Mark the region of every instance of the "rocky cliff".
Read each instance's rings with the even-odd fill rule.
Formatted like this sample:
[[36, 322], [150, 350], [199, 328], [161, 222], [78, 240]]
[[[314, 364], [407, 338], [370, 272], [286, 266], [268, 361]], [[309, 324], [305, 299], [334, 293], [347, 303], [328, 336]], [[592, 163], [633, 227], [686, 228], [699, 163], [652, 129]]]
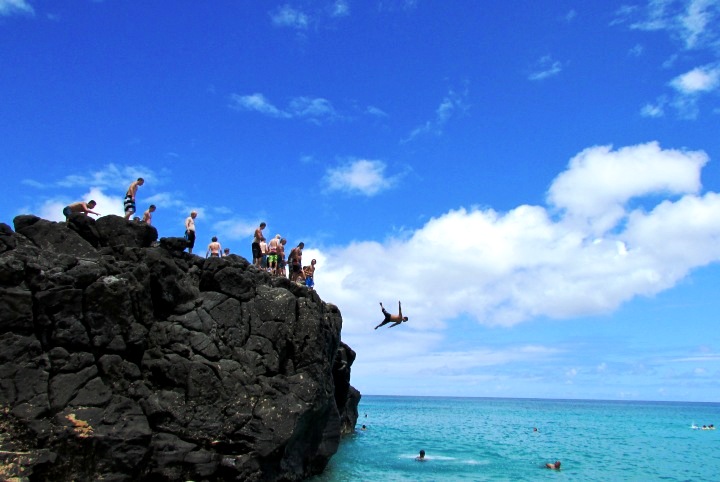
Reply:
[[0, 223], [0, 479], [18, 477], [22, 480], [299, 480], [321, 471], [337, 448], [342, 434], [354, 430], [360, 394], [350, 384], [350, 368], [356, 354], [340, 340], [342, 317], [336, 306], [323, 302], [316, 292], [258, 270], [240, 256], [205, 259], [182, 252], [184, 239], [158, 238], [156, 229], [111, 215], [94, 220], [78, 213], [66, 223], [53, 223], [27, 214], [14, 219], [15, 231]]

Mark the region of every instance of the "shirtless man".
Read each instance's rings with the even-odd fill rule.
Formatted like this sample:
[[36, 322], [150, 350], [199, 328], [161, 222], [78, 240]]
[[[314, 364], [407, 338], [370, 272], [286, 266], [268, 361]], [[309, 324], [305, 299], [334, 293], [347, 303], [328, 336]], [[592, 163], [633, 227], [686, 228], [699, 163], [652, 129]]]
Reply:
[[305, 279], [305, 284], [310, 290], [314, 290], [314, 276], [316, 261], [315, 259], [312, 259], [311, 264], [308, 266], [303, 267], [303, 271]]
[[561, 462], [559, 461], [554, 462], [556, 463], [546, 463], [545, 467], [549, 469], [558, 470], [561, 468]]
[[144, 179], [139, 177], [136, 181], [132, 182], [128, 188], [124, 201], [125, 220], [129, 220], [132, 215], [136, 212], [135, 199], [136, 193], [139, 187], [144, 184]]
[[156, 211], [156, 206], [154, 205], [150, 205], [148, 209], [144, 212], [142, 221], [146, 223], [147, 225], [151, 225], [152, 223], [152, 213]]
[[224, 248], [223, 255], [223, 257], [229, 256], [230, 254], [230, 248]]
[[265, 271], [268, 267], [268, 245], [265, 240], [264, 238], [260, 241], [261, 259], [261, 266]]
[[277, 275], [279, 263], [278, 262], [278, 247], [280, 244], [281, 235], [277, 234], [268, 244], [268, 267], [270, 270], [271, 274]]
[[302, 268], [302, 251], [304, 247], [304, 243], [300, 242], [296, 247], [292, 249], [289, 255], [288, 260], [291, 264], [290, 271], [290, 280], [296, 282], [301, 279], [304, 279]]
[[383, 313], [385, 317], [383, 321], [378, 325], [374, 328], [376, 329], [388, 323], [394, 322], [390, 327], [391, 328], [400, 324], [408, 321], [408, 317], [403, 317], [401, 308], [401, 304], [399, 300], [398, 304], [399, 312], [397, 315], [393, 315], [386, 311], [383, 306], [381, 301], [380, 304]]
[[252, 245], [253, 264], [260, 269], [261, 265], [262, 257], [262, 252], [260, 246], [260, 242], [265, 240], [262, 230], [266, 227], [266, 222], [261, 222], [258, 228], [255, 230]]
[[196, 237], [195, 224], [194, 220], [197, 216], [197, 211], [193, 210], [190, 215], [185, 221], [185, 226], [186, 230], [185, 233], [185, 237], [188, 243], [188, 253], [191, 254], [194, 247]]
[[206, 254], [206, 258], [208, 258], [208, 256], [215, 257], [220, 257], [220, 253], [222, 249], [217, 237], [213, 237], [211, 241], [212, 241], [208, 246], [208, 248]]
[[287, 240], [284, 238], [282, 238], [278, 246], [278, 259], [277, 274], [284, 277], [286, 276], [286, 272], [285, 268], [286, 264], [285, 247]]
[[94, 214], [97, 216], [100, 214], [91, 210], [96, 206], [96, 201], [91, 200], [86, 203], [81, 201], [73, 203], [67, 206], [63, 210], [63, 214], [66, 218], [66, 222], [71, 213], [84, 213], [85, 215]]

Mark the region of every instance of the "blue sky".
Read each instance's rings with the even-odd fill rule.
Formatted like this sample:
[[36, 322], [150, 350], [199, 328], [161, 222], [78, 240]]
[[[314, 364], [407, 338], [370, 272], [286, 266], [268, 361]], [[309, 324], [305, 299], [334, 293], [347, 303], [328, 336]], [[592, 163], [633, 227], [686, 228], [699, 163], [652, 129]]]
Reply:
[[[198, 252], [215, 236], [235, 253], [249, 257], [252, 231], [263, 220], [267, 235], [283, 234], [291, 247], [304, 240], [307, 260], [317, 258], [316, 286], [323, 299], [339, 306], [344, 318], [343, 339], [358, 352], [352, 383], [364, 394], [387, 394], [716, 401], [720, 392], [720, 337], [716, 328], [720, 302], [720, 0], [497, 2], [382, 0], [172, 2], [0, 0], [0, 157], [5, 183], [0, 220], [10, 224], [15, 215], [30, 212], [59, 222], [66, 203], [94, 198], [101, 214], [121, 214], [124, 191], [138, 175], [147, 179], [137, 194], [139, 208], [157, 204], [154, 222], [161, 236], [182, 236], [184, 217], [197, 208]], [[395, 309], [399, 299], [411, 321], [397, 328], [372, 330], [381, 321], [378, 300]]]

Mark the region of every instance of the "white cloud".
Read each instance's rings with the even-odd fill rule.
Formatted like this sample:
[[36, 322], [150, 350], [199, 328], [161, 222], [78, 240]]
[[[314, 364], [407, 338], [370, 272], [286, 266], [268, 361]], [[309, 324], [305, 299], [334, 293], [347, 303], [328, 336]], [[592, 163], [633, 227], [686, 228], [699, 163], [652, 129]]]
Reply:
[[680, 23], [686, 45], [689, 49], [698, 44], [707, 31], [706, 27], [712, 22], [718, 20], [717, 16], [719, 8], [717, 2], [713, 0], [694, 0], [690, 1], [685, 14], [680, 17]]
[[696, 193], [700, 188], [700, 170], [709, 159], [704, 153], [661, 149], [657, 142], [612, 150], [610, 146], [593, 147], [586, 149], [571, 159], [568, 170], [560, 174], [549, 189], [548, 200], [552, 205], [567, 211], [566, 217], [588, 222], [590, 229], [602, 232], [615, 225], [625, 214], [624, 204], [630, 199], [654, 194], [675, 194]]
[[267, 116], [279, 118], [303, 118], [311, 122], [318, 124], [324, 120], [332, 120], [340, 117], [334, 108], [331, 102], [323, 98], [314, 98], [305, 96], [301, 96], [293, 98], [285, 109], [281, 109], [272, 104], [262, 93], [256, 93], [249, 95], [232, 94], [230, 97], [230, 107], [237, 110], [255, 111]]
[[650, 31], [665, 31], [682, 44], [685, 49], [701, 48], [713, 45], [718, 39], [719, 32], [717, 28], [717, 24], [720, 17], [720, 3], [715, 0], [648, 0], [646, 7], [623, 7], [616, 12], [616, 18], [611, 24], [629, 23], [631, 29]]
[[368, 106], [365, 112], [370, 115], [378, 117], [386, 117], [389, 115], [381, 109], [377, 107], [373, 106]]
[[649, 103], [642, 107], [640, 114], [644, 117], [658, 118], [664, 116], [664, 110], [662, 101], [654, 104]]
[[420, 136], [429, 133], [434, 133], [438, 135], [442, 134], [444, 125], [458, 112], [463, 112], [468, 109], [468, 105], [466, 104], [467, 92], [458, 93], [451, 89], [441, 102], [435, 112], [435, 117], [431, 120], [413, 129], [407, 138], [402, 140], [403, 143], [411, 141]]
[[689, 95], [708, 92], [715, 90], [720, 84], [720, 67], [716, 66], [706, 66], [704, 67], [699, 67], [677, 77], [670, 82], [671, 86], [676, 89], [679, 93]]
[[336, 0], [332, 6], [331, 15], [333, 17], [344, 17], [350, 15], [350, 8], [347, 0]]
[[35, 12], [32, 6], [25, 0], [0, 0], [0, 16], [9, 16], [17, 14], [34, 15]]
[[628, 52], [628, 55], [632, 57], [639, 57], [643, 54], [644, 50], [644, 48], [641, 44], [637, 44], [631, 48]]
[[273, 117], [287, 118], [291, 115], [279, 109], [268, 101], [263, 94], [255, 93], [254, 94], [242, 96], [238, 94], [232, 94], [230, 107], [239, 110], [247, 110], [259, 112], [259, 113]]
[[301, 11], [295, 9], [289, 5], [286, 4], [273, 11], [270, 15], [273, 24], [280, 27], [288, 27], [298, 29], [307, 29], [309, 22], [309, 16]]
[[68, 188], [88, 186], [96, 186], [102, 188], [111, 188], [124, 191], [134, 181], [140, 177], [144, 178], [146, 184], [150, 183], [154, 184], [160, 182], [160, 176], [156, 176], [154, 172], [148, 168], [141, 166], [124, 166], [120, 167], [111, 163], [100, 170], [87, 174], [70, 175], [54, 184], [59, 187]]
[[289, 108], [293, 116], [313, 119], [326, 118], [335, 118], [337, 115], [331, 103], [327, 100], [322, 98], [296, 97], [290, 103]]
[[[24, 208], [27, 212], [32, 212], [45, 219], [56, 221], [65, 221], [61, 210], [70, 203], [94, 199], [97, 203], [96, 211], [104, 215], [112, 214], [123, 216], [123, 201], [125, 193], [131, 182], [142, 176], [145, 180], [145, 185], [141, 189], [140, 193], [147, 189], [149, 185], [155, 186], [163, 183], [164, 176], [158, 175], [151, 170], [142, 166], [127, 166], [119, 167], [114, 164], [109, 164], [96, 171], [78, 175], [70, 175], [58, 181], [42, 183], [31, 179], [22, 180], [23, 184], [42, 190], [49, 194], [35, 195], [36, 201], [35, 205]], [[143, 205], [137, 205], [138, 211], [142, 210], [144, 205], [154, 203], [161, 207], [168, 207], [162, 203], [167, 200], [168, 205], [176, 206], [180, 204], [177, 197], [164, 193], [158, 193], [147, 199], [143, 198]], [[82, 190], [86, 193], [79, 196], [76, 194]]]
[[348, 164], [338, 167], [328, 169], [324, 181], [329, 191], [342, 191], [369, 196], [375, 195], [382, 191], [391, 187], [397, 178], [389, 178], [385, 176], [386, 165], [382, 161], [361, 159], [363, 160], [356, 160]]
[[[347, 246], [327, 247], [307, 254], [318, 259], [317, 288], [325, 300], [343, 307], [343, 334], [357, 351], [372, 360], [372, 354], [405, 350], [411, 353], [432, 353], [444, 337], [443, 333], [459, 317], [469, 317], [483, 324], [509, 326], [539, 317], [564, 318], [609, 313], [636, 296], [650, 296], [674, 286], [693, 269], [720, 260], [720, 196], [716, 193], [699, 194], [699, 171], [708, 159], [704, 153], [660, 149], [655, 142], [612, 151], [608, 148], [589, 148], [577, 155], [552, 184], [548, 198], [567, 211], [554, 217], [552, 207], [522, 205], [502, 214], [489, 209], [455, 209], [432, 219], [411, 235], [382, 242], [360, 240]], [[397, 298], [403, 301], [403, 313], [411, 319], [389, 337], [378, 337], [373, 328], [381, 319], [378, 300], [394, 311]], [[463, 239], [461, 256], [448, 256], [448, 232], [455, 239]], [[644, 201], [646, 207], [636, 207], [636, 200]]]
[[[699, 113], [698, 95], [716, 90], [720, 84], [720, 66], [717, 62], [720, 43], [720, 0], [649, 0], [644, 7], [624, 7], [616, 12], [616, 18], [610, 25], [628, 24], [630, 29], [649, 31], [663, 31], [679, 45], [679, 52], [672, 53], [662, 65], [666, 69], [671, 68], [681, 60], [688, 57], [686, 51], [691, 50], [704, 51], [716, 60], [713, 63], [695, 68], [671, 80], [668, 84], [675, 92], [674, 97], [666, 104], [674, 109], [680, 118], [694, 119]], [[657, 117], [660, 111], [649, 106], [640, 113], [650, 117]]]
[[123, 216], [123, 197], [107, 195], [100, 187], [92, 187], [83, 195], [76, 199], [71, 199], [68, 197], [57, 197], [44, 200], [37, 210], [37, 216], [52, 221], [65, 221], [65, 216], [61, 213], [65, 206], [74, 202], [95, 200], [97, 205], [94, 211], [100, 213], [101, 216], [108, 215], [114, 215]]
[[[720, 261], [720, 194], [712, 192], [700, 194], [699, 171], [707, 161], [705, 153], [661, 149], [655, 142], [613, 150], [606, 147], [592, 147], [576, 155], [552, 184], [548, 197], [567, 209], [564, 213], [555, 213], [555, 207], [522, 205], [502, 214], [489, 209], [455, 209], [433, 218], [410, 235], [383, 241], [358, 241], [346, 246], [324, 247], [305, 250], [306, 257], [318, 259], [315, 284], [323, 299], [342, 307], [343, 338], [358, 354], [358, 361], [353, 367], [353, 379], [370, 384], [375, 393], [387, 393], [410, 376], [432, 383], [432, 393], [460, 386], [477, 395], [469, 385], [482, 384], [482, 393], [491, 393], [488, 383], [498, 383], [495, 394], [505, 393], [502, 371], [497, 368], [489, 376], [483, 366], [507, 367], [518, 361], [544, 367], [551, 364], [575, 380], [610, 369], [602, 360], [585, 367], [564, 366], [562, 347], [499, 346], [472, 339], [465, 349], [462, 338], [451, 334], [473, 320], [487, 326], [510, 326], [535, 319], [580, 317], [608, 313], [637, 296], [651, 296], [675, 286], [696, 268]], [[373, 329], [382, 319], [377, 301], [383, 301], [387, 309], [396, 313], [398, 298], [409, 321], [400, 327]], [[530, 384], [540, 383], [535, 372], [524, 374]], [[422, 394], [423, 386], [420, 382], [413, 386], [414, 394]], [[596, 219], [614, 220], [599, 228]], [[587, 222], [577, 222], [584, 215]]]
[[551, 56], [547, 55], [540, 58], [531, 69], [532, 71], [527, 78], [530, 80], [541, 80], [558, 75], [562, 70], [562, 63], [553, 59]]
[[237, 218], [233, 218], [217, 222], [212, 225], [214, 234], [222, 241], [242, 240], [251, 238], [259, 223], [256, 221], [249, 221], [245, 219]]

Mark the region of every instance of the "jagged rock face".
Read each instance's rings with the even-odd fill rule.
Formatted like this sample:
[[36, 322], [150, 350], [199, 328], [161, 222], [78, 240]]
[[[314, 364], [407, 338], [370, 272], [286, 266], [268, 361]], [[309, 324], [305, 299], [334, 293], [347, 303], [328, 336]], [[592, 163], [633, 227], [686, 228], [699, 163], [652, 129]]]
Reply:
[[0, 478], [27, 477], [33, 480], [298, 480], [320, 472], [337, 449], [341, 434], [354, 430], [360, 394], [349, 384], [354, 352], [340, 341], [342, 318], [336, 306], [322, 302], [316, 292], [259, 271], [239, 256], [204, 259], [181, 252], [183, 240], [171, 237], [150, 248], [157, 239], [156, 229], [109, 215], [96, 221], [84, 215], [73, 215], [67, 223], [53, 223], [29, 215], [15, 218], [15, 231], [0, 223], [0, 433]]

